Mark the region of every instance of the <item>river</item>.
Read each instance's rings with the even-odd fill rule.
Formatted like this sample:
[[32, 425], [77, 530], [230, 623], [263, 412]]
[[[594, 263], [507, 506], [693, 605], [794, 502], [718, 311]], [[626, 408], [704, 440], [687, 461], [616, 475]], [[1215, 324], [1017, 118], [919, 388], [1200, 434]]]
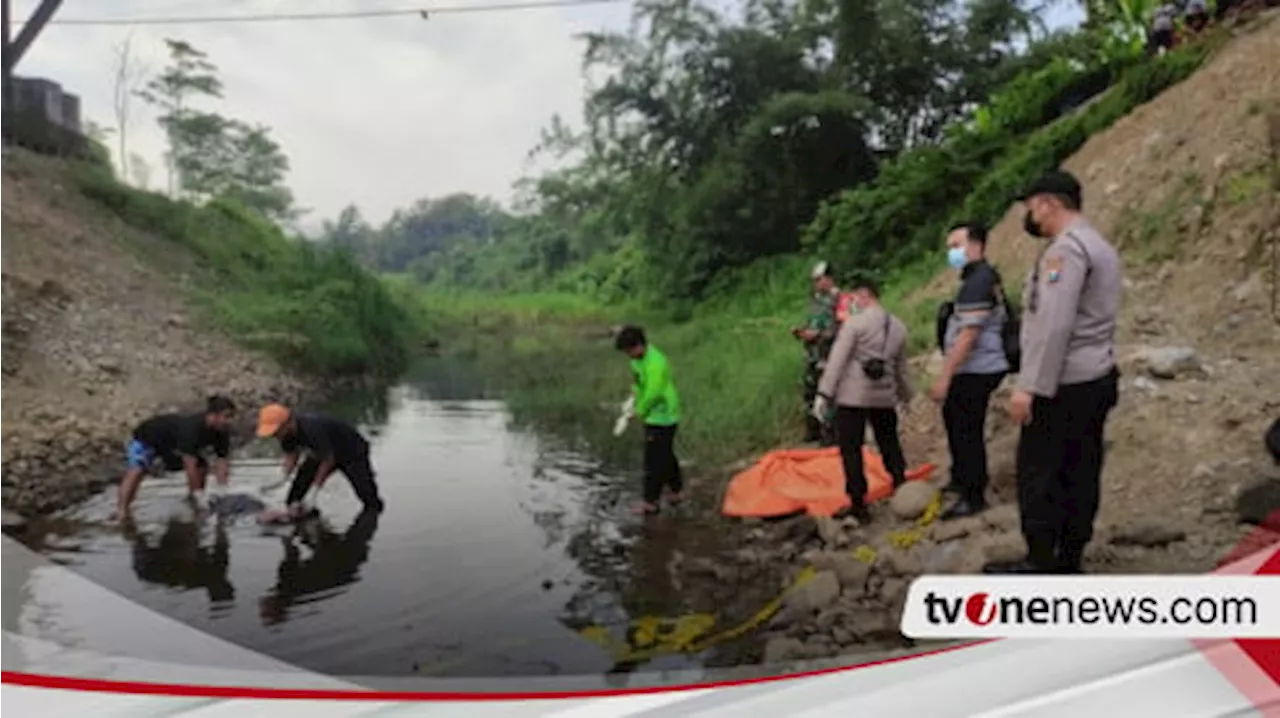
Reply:
[[[109, 523], [115, 487], [52, 519], [33, 526], [24, 541], [40, 553], [130, 600], [217, 637], [307, 669], [335, 675], [464, 677], [606, 674], [617, 667], [609, 649], [585, 637], [581, 629], [598, 625], [616, 640], [625, 640], [627, 623], [642, 616], [680, 616], [692, 611], [700, 596], [672, 580], [672, 563], [688, 553], [715, 553], [717, 533], [690, 508], [644, 521], [627, 511], [638, 492], [639, 450], [591, 451], [582, 437], [515, 420], [499, 389], [464, 363], [438, 362], [420, 367], [403, 383], [380, 392], [343, 398], [322, 408], [356, 421], [369, 438], [386, 510], [380, 516], [365, 514], [342, 477], [335, 474], [319, 497], [322, 520], [297, 528], [263, 528], [250, 515], [224, 520], [196, 513], [184, 502], [185, 484], [179, 475], [145, 480], [134, 508], [134, 527]], [[286, 488], [259, 491], [280, 478], [271, 443], [260, 442], [235, 455], [231, 490], [279, 503]], [[697, 667], [707, 657], [674, 653], [653, 658], [645, 667], [664, 670]], [[633, 431], [618, 442], [638, 444]]]

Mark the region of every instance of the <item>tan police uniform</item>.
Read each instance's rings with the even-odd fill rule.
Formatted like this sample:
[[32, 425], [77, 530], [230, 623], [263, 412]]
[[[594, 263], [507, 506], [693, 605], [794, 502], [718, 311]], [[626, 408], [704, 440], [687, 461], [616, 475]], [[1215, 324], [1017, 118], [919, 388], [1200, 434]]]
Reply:
[[1084, 548], [1090, 540], [1099, 503], [1105, 422], [1118, 397], [1115, 337], [1117, 315], [1122, 293], [1122, 264], [1116, 251], [1085, 218], [1079, 218], [1051, 241], [1032, 270], [1023, 295], [1024, 314], [1020, 340], [1022, 363], [1015, 387], [1033, 395], [1030, 423], [1021, 429], [1017, 458], [1018, 496], [1022, 527], [1029, 549], [1028, 562], [1046, 570], [1078, 572]]

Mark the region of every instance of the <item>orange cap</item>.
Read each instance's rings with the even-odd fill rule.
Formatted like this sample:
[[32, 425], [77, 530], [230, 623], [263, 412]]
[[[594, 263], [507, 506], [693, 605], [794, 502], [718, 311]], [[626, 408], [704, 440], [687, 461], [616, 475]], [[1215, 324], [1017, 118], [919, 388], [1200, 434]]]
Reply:
[[290, 412], [288, 408], [280, 404], [273, 403], [265, 406], [260, 410], [257, 432], [258, 437], [268, 437], [274, 435], [280, 427], [290, 419]]

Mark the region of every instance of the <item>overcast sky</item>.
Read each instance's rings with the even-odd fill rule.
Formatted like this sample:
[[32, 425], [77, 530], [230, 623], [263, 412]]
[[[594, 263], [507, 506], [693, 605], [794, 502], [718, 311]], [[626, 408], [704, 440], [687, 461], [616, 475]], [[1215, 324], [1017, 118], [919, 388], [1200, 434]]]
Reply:
[[[135, 55], [154, 72], [166, 63], [163, 37], [179, 38], [206, 52], [219, 68], [225, 88], [217, 109], [225, 114], [269, 125], [293, 164], [289, 182], [301, 206], [311, 209], [302, 224], [309, 228], [353, 202], [375, 223], [418, 198], [465, 191], [509, 201], [512, 182], [533, 169], [525, 159], [552, 115], [558, 112], [576, 125], [582, 113], [581, 45], [574, 34], [603, 28], [625, 29], [630, 13], [629, 4], [437, 15], [429, 20], [407, 17], [266, 23], [156, 26], [47, 26], [18, 68], [16, 74], [51, 78], [82, 98], [82, 118], [112, 127], [113, 49], [131, 35]], [[54, 19], [314, 12], [494, 4], [492, 0], [287, 0], [65, 0]], [[129, 151], [143, 155], [153, 167], [151, 187], [163, 187], [162, 138], [148, 109], [135, 101], [129, 128]], [[28, 17], [37, 0], [13, 0], [14, 23]], [[1054, 12], [1053, 24], [1076, 20], [1072, 2]]]

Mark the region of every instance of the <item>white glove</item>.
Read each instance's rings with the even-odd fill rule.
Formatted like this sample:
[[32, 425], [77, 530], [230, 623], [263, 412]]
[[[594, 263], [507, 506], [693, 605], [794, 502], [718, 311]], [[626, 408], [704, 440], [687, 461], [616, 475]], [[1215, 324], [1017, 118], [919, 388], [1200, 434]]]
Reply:
[[613, 429], [613, 434], [616, 438], [620, 436], [626, 431], [631, 414], [625, 413], [620, 416], [616, 419]]
[[829, 402], [825, 397], [819, 396], [814, 399], [812, 410], [812, 415], [816, 418], [822, 421], [826, 421], [829, 408]]
[[635, 397], [633, 394], [626, 399], [621, 406], [621, 414], [628, 417], [634, 417]]
[[205, 492], [201, 490], [193, 493], [192, 496], [193, 502], [195, 507], [200, 510], [204, 510], [208, 509], [209, 505]]

